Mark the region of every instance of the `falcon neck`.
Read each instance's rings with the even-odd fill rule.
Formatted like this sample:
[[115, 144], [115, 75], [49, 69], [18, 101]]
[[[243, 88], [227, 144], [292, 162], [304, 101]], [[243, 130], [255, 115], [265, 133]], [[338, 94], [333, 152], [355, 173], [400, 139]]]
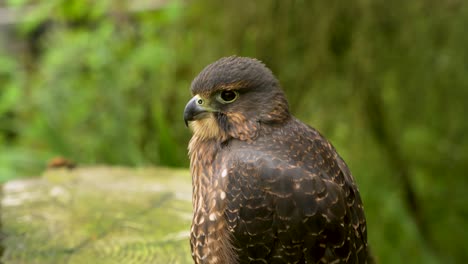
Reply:
[[210, 165], [213, 161], [217, 153], [221, 147], [221, 142], [213, 138], [205, 139], [207, 138], [202, 138], [198, 136], [194, 135], [190, 141], [188, 149], [189, 151], [189, 155], [191, 162], [191, 168], [195, 163], [202, 162], [201, 166], [206, 166]]

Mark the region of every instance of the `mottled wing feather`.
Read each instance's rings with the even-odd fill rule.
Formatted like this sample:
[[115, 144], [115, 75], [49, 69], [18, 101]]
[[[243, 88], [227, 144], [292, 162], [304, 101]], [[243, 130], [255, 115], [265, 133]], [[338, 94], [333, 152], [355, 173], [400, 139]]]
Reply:
[[[308, 144], [311, 144], [311, 152], [305, 152], [307, 145], [298, 150], [286, 144], [282, 147], [277, 145], [268, 149], [267, 143], [254, 147], [245, 146], [230, 154], [232, 158], [227, 164], [229, 168], [229, 177], [227, 203], [225, 214], [230, 231], [233, 232], [233, 242], [238, 250], [240, 263], [364, 263], [367, 256], [365, 221], [359, 195], [349, 170], [330, 144], [314, 131], [314, 137], [305, 135]], [[291, 155], [308, 156], [300, 161], [290, 159]], [[283, 157], [277, 153], [283, 153]]]

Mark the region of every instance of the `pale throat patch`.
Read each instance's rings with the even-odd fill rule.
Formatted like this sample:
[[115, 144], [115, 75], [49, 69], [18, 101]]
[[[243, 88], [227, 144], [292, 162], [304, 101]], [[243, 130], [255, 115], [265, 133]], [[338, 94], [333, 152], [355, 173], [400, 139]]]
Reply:
[[204, 139], [219, 138], [223, 138], [224, 134], [224, 133], [220, 128], [213, 114], [210, 114], [208, 117], [190, 122], [190, 127], [192, 130], [194, 134], [194, 136], [196, 136], [203, 140]]

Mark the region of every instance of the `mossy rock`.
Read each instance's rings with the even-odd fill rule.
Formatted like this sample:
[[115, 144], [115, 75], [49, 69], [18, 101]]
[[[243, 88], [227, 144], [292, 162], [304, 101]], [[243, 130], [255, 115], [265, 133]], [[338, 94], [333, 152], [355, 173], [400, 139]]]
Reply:
[[189, 171], [163, 168], [136, 169], [108, 167], [90, 167], [70, 170], [64, 169], [47, 170], [42, 177], [8, 182], [3, 186], [2, 206], [1, 210], [3, 250], [2, 263], [140, 263], [191, 263], [190, 249], [188, 240], [191, 216], [191, 189]]

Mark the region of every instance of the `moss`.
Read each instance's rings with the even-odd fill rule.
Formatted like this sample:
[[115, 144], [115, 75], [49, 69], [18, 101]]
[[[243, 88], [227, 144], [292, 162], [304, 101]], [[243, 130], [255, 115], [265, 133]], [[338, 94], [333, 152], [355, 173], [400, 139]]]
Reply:
[[4, 185], [2, 216], [5, 250], [2, 259], [4, 263], [191, 263], [188, 238], [191, 215], [190, 191], [191, 189], [189, 171], [160, 168], [134, 169], [109, 167], [91, 167], [72, 170], [48, 170], [41, 178], [13, 181]]

